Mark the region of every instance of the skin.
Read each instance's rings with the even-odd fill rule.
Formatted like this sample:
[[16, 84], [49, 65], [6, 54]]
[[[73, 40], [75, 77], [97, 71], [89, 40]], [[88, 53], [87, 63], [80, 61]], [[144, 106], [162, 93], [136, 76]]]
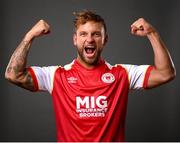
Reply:
[[[148, 38], [152, 46], [154, 53], [154, 67], [150, 74], [148, 81], [148, 88], [152, 88], [168, 82], [174, 78], [176, 73], [175, 68], [167, 48], [161, 39], [160, 36], [153, 26], [148, 23], [147, 21], [142, 18], [140, 18], [131, 25], [131, 33], [134, 35]], [[88, 22], [84, 24], [79, 26], [73, 36], [73, 42], [78, 51], [77, 60], [86, 68], [91, 69], [95, 67], [99, 63], [101, 59], [101, 53], [107, 41], [107, 35], [105, 34], [103, 25], [101, 23], [97, 23], [92, 21], [88, 21]], [[34, 91], [34, 87], [32, 78], [30, 74], [26, 68], [27, 56], [33, 40], [34, 39], [40, 36], [47, 35], [50, 31], [50, 26], [43, 20], [41, 20], [27, 33], [22, 41], [13, 53], [6, 70], [5, 74], [5, 78], [11, 82], [19, 86], [29, 90]], [[96, 50], [91, 54], [87, 54], [86, 47], [92, 48], [92, 47]]]
[[[101, 23], [98, 23], [90, 21], [90, 22], [85, 23], [84, 25], [80, 25], [77, 29], [76, 33], [74, 34], [73, 39], [74, 44], [77, 48], [78, 54], [77, 59], [84, 67], [88, 68], [92, 68], [96, 66], [100, 60], [101, 58], [101, 52], [102, 52], [105, 45], [107, 41], [107, 36], [105, 33], [104, 28]], [[89, 47], [87, 46], [94, 47], [95, 49], [94, 55], [90, 56], [87, 54], [86, 55], [85, 47]]]
[[40, 20], [37, 24], [33, 26], [31, 30], [26, 34], [22, 41], [18, 46], [12, 55], [6, 69], [5, 76], [6, 79], [15, 84], [19, 86], [28, 90], [33, 91], [35, 90], [33, 81], [31, 76], [29, 72], [26, 67], [27, 59], [28, 54], [32, 43], [33, 39], [40, 36], [48, 34], [50, 32], [50, 28], [48, 24], [43, 20]]
[[156, 29], [144, 19], [142, 18], [140, 18], [131, 25], [131, 33], [137, 36], [141, 36], [142, 37], [146, 36], [149, 40], [152, 46], [154, 54], [154, 67], [150, 74], [150, 76], [148, 82], [148, 88], [152, 88], [160, 85], [166, 83], [175, 78], [176, 72], [175, 67], [173, 63], [169, 52]]

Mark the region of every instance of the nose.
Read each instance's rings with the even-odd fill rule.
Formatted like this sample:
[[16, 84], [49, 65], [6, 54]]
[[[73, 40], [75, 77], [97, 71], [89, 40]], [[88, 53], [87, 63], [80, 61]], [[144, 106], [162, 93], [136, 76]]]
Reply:
[[93, 35], [88, 35], [86, 41], [89, 43], [95, 42], [94, 41]]

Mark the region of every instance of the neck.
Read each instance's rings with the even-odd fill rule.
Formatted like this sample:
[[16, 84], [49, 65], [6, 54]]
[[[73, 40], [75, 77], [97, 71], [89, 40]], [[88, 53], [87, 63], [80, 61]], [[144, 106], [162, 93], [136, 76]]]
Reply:
[[96, 67], [102, 60], [100, 57], [97, 62], [92, 64], [88, 64], [88, 63], [84, 61], [83, 61], [78, 55], [77, 60], [81, 65], [87, 69], [92, 69]]

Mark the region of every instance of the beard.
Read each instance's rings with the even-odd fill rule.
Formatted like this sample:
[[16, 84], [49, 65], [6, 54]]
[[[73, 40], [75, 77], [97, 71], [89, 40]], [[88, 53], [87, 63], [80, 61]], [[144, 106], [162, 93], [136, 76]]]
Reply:
[[87, 57], [85, 53], [86, 53], [85, 49], [84, 48], [82, 49], [77, 47], [78, 52], [78, 56], [82, 62], [83, 62], [88, 65], [97, 65], [99, 61], [101, 58], [102, 49], [98, 49], [96, 48], [95, 52], [93, 57], [89, 58]]

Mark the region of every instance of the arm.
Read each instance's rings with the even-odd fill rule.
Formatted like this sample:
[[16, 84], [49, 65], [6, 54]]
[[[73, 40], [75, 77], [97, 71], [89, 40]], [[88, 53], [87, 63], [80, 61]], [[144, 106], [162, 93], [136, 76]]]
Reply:
[[169, 52], [165, 45], [161, 39], [160, 36], [153, 26], [152, 26], [142, 18], [140, 18], [131, 25], [131, 33], [138, 36], [147, 36], [152, 46], [154, 54], [154, 67], [151, 72], [148, 81], [148, 88], [152, 88], [160, 85], [166, 83], [175, 78], [176, 73], [175, 68], [173, 63]]
[[26, 67], [28, 53], [30, 49], [33, 39], [40, 36], [48, 33], [49, 31], [49, 26], [45, 21], [41, 20], [25, 35], [25, 36], [22, 41], [16, 49], [12, 55], [5, 72], [5, 78], [11, 82], [19, 86], [29, 90], [34, 91], [34, 86], [32, 78], [29, 72]]

